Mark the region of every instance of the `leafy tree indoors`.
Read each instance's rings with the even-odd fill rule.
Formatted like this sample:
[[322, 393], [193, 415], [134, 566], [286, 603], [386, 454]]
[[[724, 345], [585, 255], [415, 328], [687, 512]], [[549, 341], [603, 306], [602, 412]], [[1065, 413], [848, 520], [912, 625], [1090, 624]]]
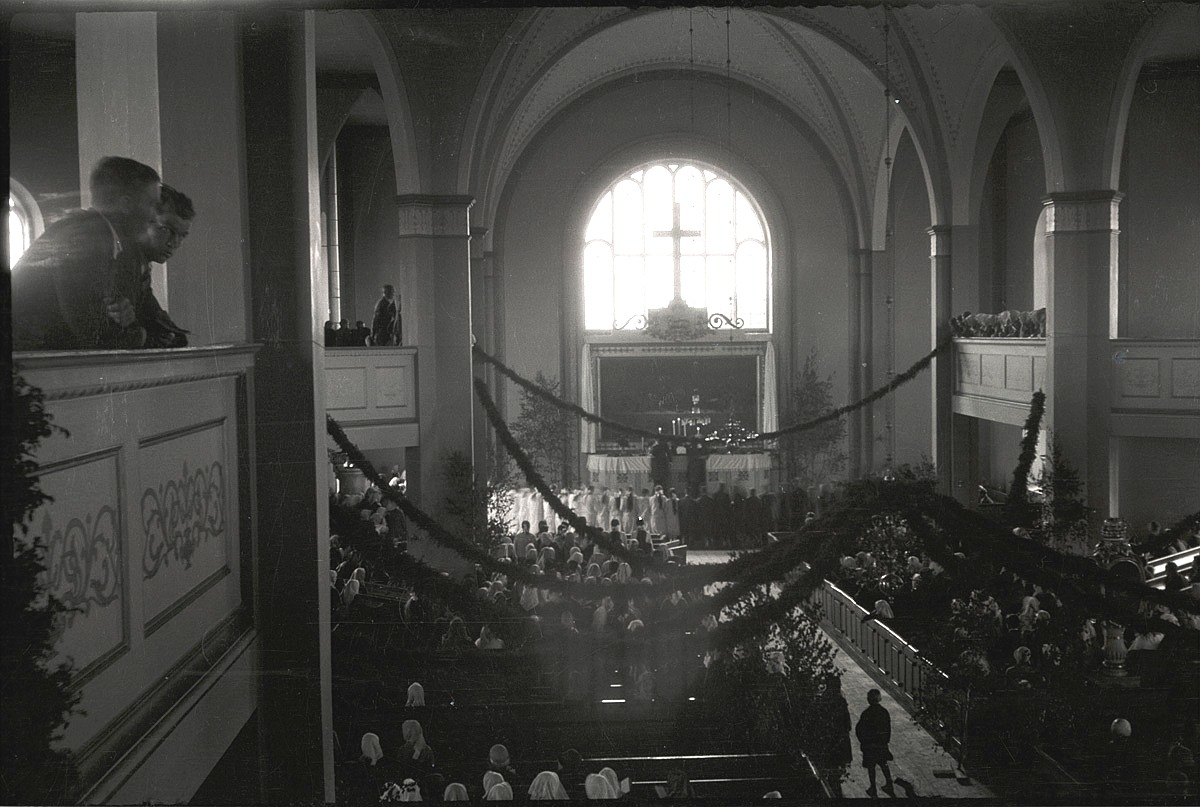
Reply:
[[80, 695], [70, 690], [72, 671], [70, 663], [58, 660], [55, 646], [67, 608], [43, 588], [44, 552], [42, 537], [31, 531], [29, 521], [36, 510], [51, 499], [40, 489], [34, 455], [39, 442], [53, 433], [40, 391], [14, 374], [12, 416], [8, 430], [9, 470], [5, 493], [10, 509], [13, 540], [11, 562], [4, 563], [0, 588], [4, 618], [0, 622], [3, 650], [0, 656], [0, 802], [7, 804], [66, 803], [75, 786], [75, 769], [69, 753], [54, 748], [75, 709]]
[[[512, 431], [518, 442], [524, 447], [539, 473], [554, 486], [572, 484], [571, 475], [566, 467], [568, 441], [573, 433], [575, 420], [570, 413], [527, 391], [521, 390], [521, 415], [512, 423]], [[537, 385], [551, 395], [559, 396], [560, 384], [556, 378], [549, 378], [539, 371], [534, 380]]]
[[[845, 419], [839, 418], [807, 431], [788, 436], [784, 441], [788, 456], [788, 473], [790, 479], [799, 479], [802, 488], [806, 489], [834, 480], [846, 470], [847, 456], [844, 446], [847, 430]], [[802, 368], [792, 380], [788, 405], [789, 422], [804, 422], [820, 416], [834, 408], [832, 398], [832, 374], [823, 378], [819, 373], [819, 360], [815, 347], [806, 357]]]

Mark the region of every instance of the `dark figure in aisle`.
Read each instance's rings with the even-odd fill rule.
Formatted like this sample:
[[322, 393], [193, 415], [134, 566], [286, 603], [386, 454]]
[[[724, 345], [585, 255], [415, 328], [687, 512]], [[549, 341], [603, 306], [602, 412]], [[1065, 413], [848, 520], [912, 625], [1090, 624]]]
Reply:
[[872, 798], [877, 797], [875, 766], [883, 771], [886, 782], [882, 789], [890, 795], [894, 795], [894, 786], [888, 762], [894, 758], [889, 749], [891, 729], [889, 712], [881, 705], [881, 692], [877, 689], [870, 689], [867, 696], [869, 705], [861, 714], [855, 728], [855, 732], [860, 744], [863, 767], [867, 770], [870, 783], [867, 793]]

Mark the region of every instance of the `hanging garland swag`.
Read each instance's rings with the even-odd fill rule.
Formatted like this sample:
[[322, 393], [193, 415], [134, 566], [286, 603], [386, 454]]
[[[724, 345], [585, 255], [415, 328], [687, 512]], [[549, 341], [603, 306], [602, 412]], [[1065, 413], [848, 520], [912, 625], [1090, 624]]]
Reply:
[[[914, 378], [930, 366], [934, 358], [952, 344], [952, 337], [947, 337], [927, 354], [884, 386], [878, 388], [856, 402], [839, 407], [810, 420], [790, 425], [772, 432], [756, 433], [743, 440], [734, 440], [735, 445], [776, 439], [808, 431], [857, 411], [886, 396]], [[495, 367], [500, 373], [530, 393], [562, 410], [570, 412], [582, 419], [634, 436], [676, 444], [686, 444], [693, 441], [693, 437], [666, 435], [630, 426], [595, 414], [574, 403], [565, 400], [549, 392], [515, 372], [503, 362], [489, 354], [476, 344], [472, 350], [476, 358]]]

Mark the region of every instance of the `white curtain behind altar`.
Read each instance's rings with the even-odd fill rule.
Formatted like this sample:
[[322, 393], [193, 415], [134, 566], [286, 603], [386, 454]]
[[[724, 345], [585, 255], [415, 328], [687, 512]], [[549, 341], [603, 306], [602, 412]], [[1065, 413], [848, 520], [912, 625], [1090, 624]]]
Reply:
[[593, 454], [587, 457], [588, 483], [598, 488], [630, 487], [639, 492], [644, 488], [653, 488], [650, 473], [650, 456], [612, 456]]
[[707, 485], [709, 494], [715, 493], [721, 483], [725, 483], [727, 492], [731, 494], [740, 489], [742, 493], [748, 494], [752, 488], [761, 496], [774, 490], [772, 475], [774, 468], [773, 455], [765, 454], [711, 454], [706, 459]]
[[[585, 343], [582, 349], [580, 368], [580, 406], [589, 411], [594, 411], [595, 401], [595, 381], [593, 375], [590, 346]], [[596, 450], [599, 429], [599, 425], [586, 420], [581, 420], [580, 439], [580, 450], [583, 455], [593, 454]]]
[[766, 344], [764, 362], [761, 413], [761, 424], [758, 431], [763, 433], [778, 430], [778, 409], [777, 398], [778, 394], [777, 379], [776, 356], [773, 343], [769, 339]]

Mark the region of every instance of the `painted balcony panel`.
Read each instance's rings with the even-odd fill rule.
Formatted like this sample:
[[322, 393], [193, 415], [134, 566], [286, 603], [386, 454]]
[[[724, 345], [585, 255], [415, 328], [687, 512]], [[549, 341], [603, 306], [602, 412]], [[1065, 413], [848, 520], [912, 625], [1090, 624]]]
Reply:
[[[87, 802], [109, 800], [148, 763], [161, 771], [160, 744], [186, 720], [219, 721], [236, 734], [254, 708], [254, 696], [220, 700], [201, 694], [219, 682], [226, 653], [237, 647], [239, 657], [255, 647], [246, 593], [251, 546], [239, 528], [249, 489], [242, 477], [251, 426], [247, 419], [255, 348], [248, 345], [157, 351], [15, 354], [14, 362], [27, 381], [43, 390], [52, 422], [63, 429], [42, 442], [37, 458], [42, 488], [54, 498], [33, 515], [31, 534], [46, 543], [48, 586], [75, 611], [66, 617], [58, 646], [60, 657], [72, 659], [82, 712], [71, 719], [62, 743], [77, 754]], [[180, 777], [150, 777], [171, 786], [170, 793], [140, 792], [139, 799], [188, 798], [229, 743], [212, 742], [208, 760], [202, 743]]]
[[1046, 358], [1045, 338], [959, 338], [954, 340], [953, 409], [955, 413], [1013, 425], [1024, 425], [1032, 392], [1042, 388], [1045, 382]]

